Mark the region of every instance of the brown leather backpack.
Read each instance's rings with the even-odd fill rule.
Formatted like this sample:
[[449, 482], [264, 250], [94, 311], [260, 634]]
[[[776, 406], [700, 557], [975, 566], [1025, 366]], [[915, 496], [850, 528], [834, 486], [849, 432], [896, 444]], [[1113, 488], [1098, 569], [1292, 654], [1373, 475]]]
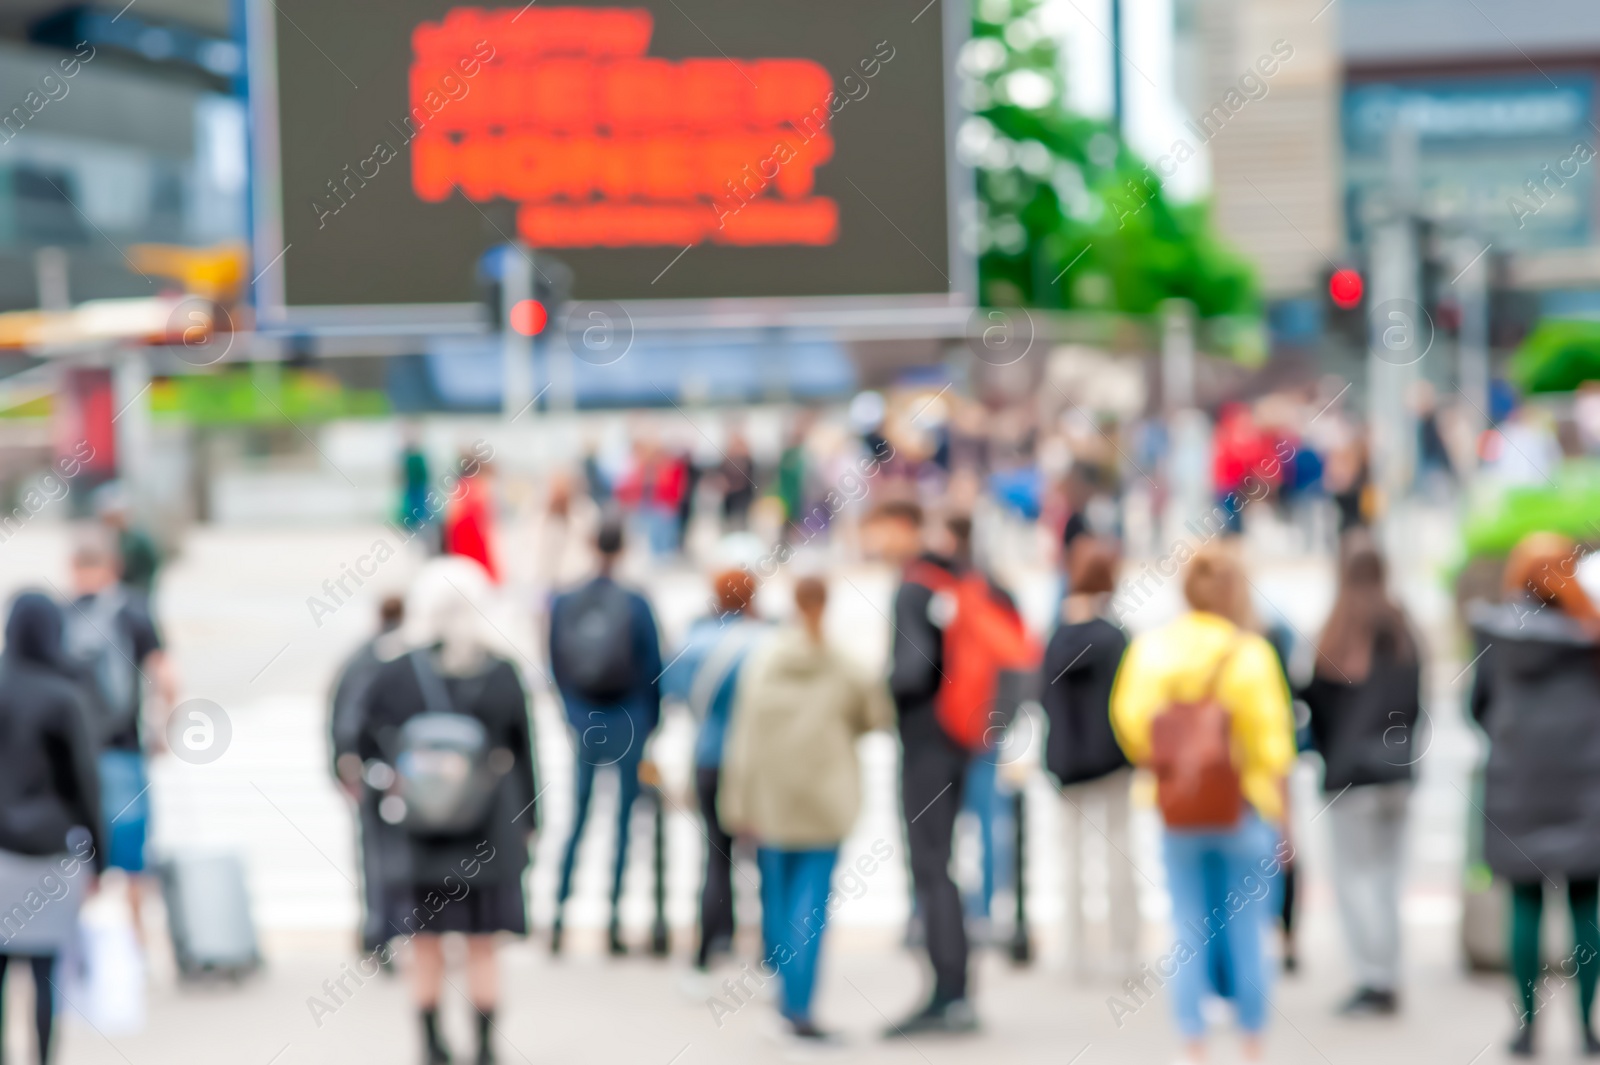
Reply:
[[1195, 830], [1227, 830], [1238, 824], [1245, 806], [1240, 773], [1233, 760], [1231, 712], [1216, 699], [1216, 689], [1222, 674], [1243, 640], [1236, 635], [1214, 667], [1200, 698], [1192, 702], [1173, 701], [1152, 721], [1150, 766], [1157, 778], [1157, 800], [1167, 827]]

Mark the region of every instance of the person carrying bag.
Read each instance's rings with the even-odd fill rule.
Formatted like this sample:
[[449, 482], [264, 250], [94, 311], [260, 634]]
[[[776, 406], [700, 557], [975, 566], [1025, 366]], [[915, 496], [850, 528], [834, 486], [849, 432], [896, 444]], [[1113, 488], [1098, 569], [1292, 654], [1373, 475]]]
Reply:
[[1244, 1061], [1259, 1061], [1268, 1009], [1263, 933], [1275, 915], [1276, 882], [1290, 851], [1285, 843], [1286, 779], [1296, 757], [1288, 688], [1271, 645], [1253, 630], [1248, 581], [1234, 552], [1222, 543], [1200, 546], [1186, 569], [1183, 591], [1191, 611], [1170, 624], [1135, 638], [1124, 658], [1112, 691], [1111, 719], [1119, 741], [1132, 763], [1152, 771], [1165, 828], [1164, 849], [1177, 943], [1153, 968], [1158, 978], [1169, 984], [1186, 1063], [1203, 1060], [1205, 1027], [1200, 1004], [1208, 987], [1234, 1001]]
[[77, 666], [65, 656], [62, 645], [63, 619], [60, 608], [48, 597], [31, 591], [15, 598], [5, 629], [5, 651], [0, 657], [0, 999], [10, 960], [27, 961], [34, 983], [36, 1046], [40, 1063], [51, 1060], [59, 961], [77, 932], [79, 909], [105, 863], [105, 839], [95, 758]]

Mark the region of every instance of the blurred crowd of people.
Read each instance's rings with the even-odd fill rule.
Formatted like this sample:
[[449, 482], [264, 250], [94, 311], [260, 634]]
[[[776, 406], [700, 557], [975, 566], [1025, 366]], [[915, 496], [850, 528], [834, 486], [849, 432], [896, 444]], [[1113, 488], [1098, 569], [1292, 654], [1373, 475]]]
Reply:
[[[1403, 1000], [1401, 901], [1408, 806], [1421, 744], [1426, 641], [1399, 604], [1371, 523], [1379, 513], [1362, 430], [1326, 382], [1219, 407], [1207, 444], [1210, 520], [1188, 521], [1175, 542], [1162, 512], [1185, 491], [1177, 434], [1166, 423], [1020, 405], [998, 412], [945, 390], [901, 402], [868, 392], [835, 416], [795, 415], [765, 457], [736, 423], [705, 453], [640, 430], [618, 456], [590, 447], [579, 469], [552, 477], [546, 508], [567, 539], [535, 548], [552, 555], [574, 548], [572, 515], [587, 499], [582, 578], [539, 559], [551, 593], [532, 607], [544, 647], [536, 666], [491, 623], [512, 547], [497, 531], [491, 451], [468, 448], [441, 488], [414, 440], [405, 452], [399, 520], [429, 551], [405, 595], [383, 600], [377, 632], [345, 662], [330, 697], [331, 772], [356, 811], [362, 872], [361, 948], [374, 969], [404, 962], [428, 1065], [453, 1060], [439, 1018], [448, 936], [462, 935], [479, 1065], [496, 1061], [497, 940], [531, 933], [525, 883], [541, 821], [538, 741], [571, 746], [575, 811], [561, 848], [549, 950], [567, 951], [566, 911], [599, 777], [617, 780], [606, 945], [615, 956], [631, 951], [619, 912], [636, 801], [667, 787], [650, 742], [674, 707], [695, 720], [692, 784], [706, 846], [692, 966], [705, 975], [759, 941], [752, 979], [773, 982], [782, 1038], [806, 1046], [838, 1040], [814, 1006], [839, 885], [904, 860], [913, 886], [907, 942], [924, 957], [927, 982], [918, 1009], [887, 1027], [885, 1038], [971, 1033], [982, 1025], [971, 952], [989, 940], [995, 887], [1008, 876], [1010, 796], [999, 778], [1036, 714], [1046, 726], [1033, 754], [1061, 797], [1069, 953], [1080, 977], [1110, 979], [1113, 1022], [1164, 993], [1188, 1063], [1204, 1060], [1209, 998], [1230, 1003], [1245, 1061], [1261, 1060], [1277, 973], [1293, 970], [1297, 850], [1288, 779], [1302, 754], [1317, 754], [1332, 839], [1331, 874], [1355, 985], [1338, 1009], [1349, 1016], [1395, 1014]], [[177, 691], [146, 599], [158, 559], [114, 508], [72, 554], [72, 594], [27, 593], [13, 601], [0, 668], [0, 893], [9, 901], [68, 860], [137, 877], [146, 871], [147, 757], [163, 740], [142, 700], [171, 707]], [[1577, 581], [1580, 545], [1539, 533], [1511, 552], [1498, 602], [1474, 605], [1471, 713], [1491, 740], [1484, 801], [1487, 864], [1512, 887], [1511, 964], [1521, 1005], [1513, 1053], [1532, 1053], [1536, 1016], [1548, 996], [1538, 952], [1543, 882], [1568, 883], [1584, 1051], [1600, 1052], [1588, 1015], [1600, 962], [1596, 921], [1600, 742], [1588, 716], [1600, 702], [1600, 615]], [[1316, 639], [1298, 643], [1255, 587], [1240, 539], [1254, 507], [1269, 508], [1335, 559], [1335, 598]], [[862, 557], [895, 573], [884, 670], [874, 675], [824, 622], [839, 605], [838, 567]], [[862, 814], [861, 736], [878, 730], [896, 737], [901, 836], [842, 866], [841, 847]], [[694, 557], [706, 581], [706, 607], [678, 643], [666, 644], [648, 591], [623, 575], [629, 550], [658, 561]], [[1161, 822], [1172, 940], [1154, 956], [1138, 908], [1131, 815], [1144, 777]], [[1132, 633], [1117, 601], [1127, 557], [1154, 558], [1181, 590], [1183, 610], [1166, 623]], [[1026, 622], [1005, 559], [1017, 530], [1050, 544], [1059, 592], [1046, 627]], [[70, 936], [75, 903], [7, 928], [0, 960], [27, 957], [42, 990]], [[1459, 475], [1459, 434], [1440, 412], [1419, 422], [1417, 490]], [[1108, 955], [1093, 958], [1085, 886], [1090, 835], [1106, 840]], [[963, 814], [980, 826], [983, 883], [962, 887], [951, 870]], [[537, 737], [530, 705], [543, 686], [558, 699], [568, 735]], [[744, 862], [760, 877], [759, 916], [738, 912], [735, 873]], [[707, 1008], [718, 1023], [749, 1001], [705, 982]], [[37, 1044], [48, 1057], [53, 1007], [41, 989]], [[768, 583], [788, 592], [770, 617], [756, 604]], [[710, 523], [709, 550], [689, 550], [696, 521]]]

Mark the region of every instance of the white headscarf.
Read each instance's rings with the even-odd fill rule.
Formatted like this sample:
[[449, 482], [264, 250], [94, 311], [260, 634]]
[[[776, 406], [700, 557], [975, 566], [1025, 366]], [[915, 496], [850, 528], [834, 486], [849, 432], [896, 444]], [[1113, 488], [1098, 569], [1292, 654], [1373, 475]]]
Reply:
[[502, 642], [487, 615], [492, 604], [491, 585], [487, 574], [478, 562], [461, 556], [444, 556], [429, 560], [420, 570], [407, 595], [403, 631], [404, 641], [410, 648], [440, 648], [437, 663], [446, 675], [462, 676], [480, 673], [490, 655], [503, 651]]

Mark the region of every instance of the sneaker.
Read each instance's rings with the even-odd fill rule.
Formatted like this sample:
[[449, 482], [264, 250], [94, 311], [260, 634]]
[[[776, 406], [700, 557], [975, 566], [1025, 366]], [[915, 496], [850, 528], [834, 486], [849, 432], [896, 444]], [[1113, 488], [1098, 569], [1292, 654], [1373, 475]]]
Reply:
[[610, 954], [614, 956], [624, 956], [628, 953], [628, 949], [622, 938], [619, 921], [613, 918], [608, 929], [608, 949]]
[[1531, 1025], [1522, 1028], [1508, 1046], [1508, 1052], [1512, 1057], [1529, 1058], [1534, 1057], [1533, 1030]]
[[550, 931], [550, 951], [553, 956], [561, 956], [563, 943], [563, 921], [558, 917], [553, 921]]
[[920, 1034], [961, 1034], [975, 1032], [979, 1026], [973, 1007], [967, 999], [957, 999], [944, 1004], [932, 1003], [900, 1024], [892, 1026], [884, 1032], [885, 1038], [906, 1038]]
[[1338, 1014], [1345, 1016], [1387, 1016], [1395, 1014], [1399, 1008], [1396, 993], [1392, 990], [1382, 990], [1364, 987], [1359, 989], [1339, 1007]]
[[1583, 1032], [1583, 1056], [1592, 1057], [1600, 1056], [1600, 1038], [1597, 1038], [1592, 1029], [1586, 1028]]

